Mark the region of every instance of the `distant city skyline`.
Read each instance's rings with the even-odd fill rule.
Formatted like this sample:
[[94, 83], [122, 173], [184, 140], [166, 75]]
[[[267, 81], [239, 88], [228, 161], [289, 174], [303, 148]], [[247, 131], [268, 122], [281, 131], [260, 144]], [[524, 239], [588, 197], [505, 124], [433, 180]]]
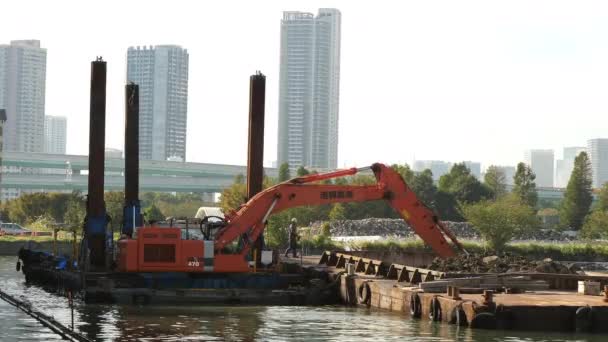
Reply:
[[[107, 127], [123, 127], [124, 115], [125, 51], [129, 46], [172, 43], [187, 47], [190, 55], [188, 122], [187, 160], [242, 165], [246, 160], [248, 76], [260, 69], [267, 77], [265, 157], [268, 164], [277, 153], [280, 28], [277, 22], [283, 11], [295, 9], [309, 13], [323, 7], [337, 8], [343, 13], [340, 76], [340, 114], [338, 166], [365, 166], [373, 162], [402, 163], [415, 159], [456, 161], [461, 160], [479, 161], [483, 165], [515, 165], [522, 160], [523, 151], [532, 148], [553, 149], [558, 155], [564, 146], [580, 146], [590, 139], [607, 138], [604, 119], [608, 110], [608, 82], [608, 3], [593, 0], [577, 7], [564, 2], [544, 2], [513, 2], [509, 6], [481, 1], [458, 3], [444, 1], [439, 3], [389, 2], [379, 6], [347, 1], [311, 1], [269, 2], [263, 6], [245, 1], [195, 4], [177, 0], [170, 5], [135, 0], [122, 4], [121, 11], [104, 5], [91, 17], [88, 3], [68, 0], [59, 4], [44, 2], [9, 2], [2, 8], [7, 13], [25, 13], [29, 15], [6, 15], [0, 23], [0, 31], [11, 34], [2, 43], [15, 39], [38, 39], [47, 50], [46, 113], [57, 113], [68, 117], [68, 154], [87, 153], [90, 61], [101, 55], [108, 63]], [[123, 131], [108, 129], [106, 142], [108, 147], [123, 148]], [[47, 14], [64, 10], [72, 14], [59, 22]], [[201, 13], [230, 13], [231, 21], [218, 14], [201, 19]], [[146, 16], [132, 16], [143, 8]]]

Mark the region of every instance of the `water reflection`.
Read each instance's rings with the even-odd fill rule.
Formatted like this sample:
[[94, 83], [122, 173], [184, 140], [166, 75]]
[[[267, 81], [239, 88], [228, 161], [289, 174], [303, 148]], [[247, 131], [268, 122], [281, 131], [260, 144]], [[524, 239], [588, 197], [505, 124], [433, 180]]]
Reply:
[[[76, 301], [75, 311], [76, 329], [99, 341], [196, 341], [200, 340], [271, 341], [281, 340], [296, 341], [442, 341], [571, 342], [577, 341], [594, 342], [606, 341], [606, 336], [472, 330], [444, 324], [435, 324], [428, 321], [411, 320], [403, 315], [385, 311], [362, 308], [348, 308], [340, 306], [312, 307], [287, 307], [199, 306], [195, 307], [177, 306], [157, 306], [85, 305]], [[46, 292], [35, 286], [26, 286], [22, 275], [15, 272], [16, 257], [0, 257], [0, 288], [20, 298], [27, 298], [39, 310], [51, 315], [64, 324], [70, 325], [70, 309], [66, 298]], [[0, 341], [9, 341], [19, 339], [25, 341], [58, 340], [58, 337], [32, 319], [4, 302], [0, 302]]]

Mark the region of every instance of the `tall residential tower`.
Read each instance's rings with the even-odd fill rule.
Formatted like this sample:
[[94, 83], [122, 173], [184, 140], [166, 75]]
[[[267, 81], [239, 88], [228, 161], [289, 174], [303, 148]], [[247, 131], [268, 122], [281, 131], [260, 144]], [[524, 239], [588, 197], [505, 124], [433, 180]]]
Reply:
[[537, 186], [542, 187], [553, 187], [554, 165], [554, 150], [527, 150], [524, 156], [525, 162], [532, 170], [535, 173], [536, 177], [535, 181]]
[[48, 114], [45, 118], [45, 135], [44, 133], [45, 140], [44, 153], [60, 154], [65, 154], [66, 152], [67, 118], [60, 116], [48, 116]]
[[165, 160], [169, 159], [185, 161], [186, 153], [188, 74], [189, 56], [187, 50], [175, 45], [160, 45], [153, 47], [129, 47], [127, 55], [127, 81], [138, 84], [140, 97], [139, 101], [140, 109], [139, 133], [140, 145], [140, 159]]
[[337, 9], [319, 9], [318, 14], [291, 11], [283, 13], [281, 24], [281, 42], [280, 65], [278, 156], [278, 165], [287, 162], [292, 169], [302, 166], [318, 169], [337, 169], [339, 100], [340, 58], [341, 14]]
[[602, 187], [605, 182], [608, 182], [608, 139], [594, 139], [588, 140], [587, 145], [587, 152], [591, 163], [593, 183], [592, 183], [594, 188], [598, 188]]
[[0, 45], [0, 108], [6, 109], [6, 116], [10, 118], [4, 128], [4, 147], [6, 151], [31, 152], [44, 152], [45, 83], [46, 79], [46, 49], [40, 48], [40, 40], [19, 40], [10, 42], [10, 45]]

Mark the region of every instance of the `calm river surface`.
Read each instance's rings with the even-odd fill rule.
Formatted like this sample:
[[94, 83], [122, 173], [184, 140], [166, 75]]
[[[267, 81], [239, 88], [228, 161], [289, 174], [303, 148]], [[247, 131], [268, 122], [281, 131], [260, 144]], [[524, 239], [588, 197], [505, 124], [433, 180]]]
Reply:
[[[458, 328], [452, 325], [431, 323], [427, 321], [410, 320], [403, 315], [379, 310], [336, 306], [318, 307], [244, 307], [240, 306], [148, 307], [109, 305], [84, 305], [77, 302], [75, 310], [76, 329], [99, 341], [195, 341], [206, 340], [255, 341], [259, 340], [280, 341], [385, 341], [389, 340], [410, 341], [524, 341], [528, 342], [553, 341], [608, 341], [608, 336], [544, 333], [477, 331]], [[15, 271], [16, 257], [0, 257], [0, 288], [19, 298], [26, 298], [38, 309], [69, 326], [71, 317], [67, 299], [46, 292], [34, 286], [25, 286], [22, 274]], [[57, 336], [17, 309], [0, 300], [0, 341], [45, 341], [60, 340]]]

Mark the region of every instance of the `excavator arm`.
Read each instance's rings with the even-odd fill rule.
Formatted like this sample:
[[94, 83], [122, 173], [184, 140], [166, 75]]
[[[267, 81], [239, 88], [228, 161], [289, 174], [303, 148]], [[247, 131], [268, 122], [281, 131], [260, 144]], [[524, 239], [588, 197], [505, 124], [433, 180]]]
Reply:
[[[450, 239], [455, 247], [464, 251], [462, 246], [453, 235], [438, 219], [433, 211], [420, 202], [415, 194], [407, 185], [399, 173], [379, 162], [370, 167], [361, 169], [354, 168], [322, 174], [317, 174], [300, 177], [278, 184], [259, 193], [242, 206], [235, 214], [229, 215], [226, 226], [217, 232], [214, 245], [216, 253], [221, 254], [225, 247], [240, 238], [245, 244], [240, 254], [247, 253], [253, 243], [262, 234], [269, 216], [289, 208], [308, 205], [319, 205], [337, 203], [371, 201], [385, 199], [424, 241], [441, 257], [450, 257], [455, 255], [454, 248], [446, 241], [446, 236]], [[374, 173], [377, 183], [373, 185], [332, 185], [314, 183], [323, 180], [349, 176], [370, 168]]]

